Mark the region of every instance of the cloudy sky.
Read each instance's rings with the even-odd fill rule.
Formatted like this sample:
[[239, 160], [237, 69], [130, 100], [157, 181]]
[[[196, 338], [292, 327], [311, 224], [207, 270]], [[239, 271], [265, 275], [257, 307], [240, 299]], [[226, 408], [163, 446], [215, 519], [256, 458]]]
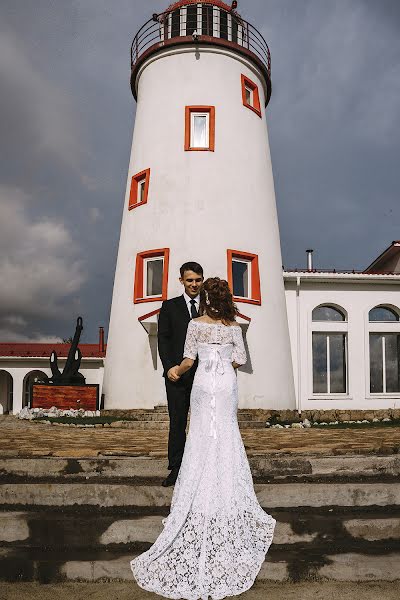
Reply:
[[[52, 339], [72, 335], [77, 314], [83, 315], [85, 328], [82, 341], [96, 341], [99, 324], [107, 328], [135, 109], [129, 86], [130, 66], [129, 49], [134, 34], [153, 12], [161, 12], [169, 2], [154, 0], [0, 0], [0, 282], [0, 341]], [[400, 238], [399, 188], [400, 178], [400, 8], [399, 0], [239, 0], [239, 12], [261, 30], [271, 49], [273, 93], [267, 112], [279, 216], [284, 267], [304, 267], [306, 248], [313, 247], [316, 268], [363, 269], [393, 240]]]

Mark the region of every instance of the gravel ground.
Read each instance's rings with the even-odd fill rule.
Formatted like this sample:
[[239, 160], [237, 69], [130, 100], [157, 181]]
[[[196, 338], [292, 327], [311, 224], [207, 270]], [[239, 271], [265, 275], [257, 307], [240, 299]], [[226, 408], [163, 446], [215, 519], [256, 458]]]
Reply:
[[[398, 600], [400, 596], [400, 580], [393, 582], [377, 582], [359, 583], [323, 582], [281, 583], [256, 583], [251, 590], [239, 597], [248, 600], [318, 600], [376, 600]], [[161, 597], [142, 590], [133, 583], [72, 583], [48, 585], [43, 585], [35, 583], [0, 583], [0, 600], [144, 600], [156, 599]]]

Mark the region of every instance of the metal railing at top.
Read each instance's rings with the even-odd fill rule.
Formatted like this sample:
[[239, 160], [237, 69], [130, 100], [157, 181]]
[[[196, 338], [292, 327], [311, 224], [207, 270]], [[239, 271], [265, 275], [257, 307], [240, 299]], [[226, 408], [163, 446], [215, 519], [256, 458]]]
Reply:
[[197, 4], [158, 14], [144, 24], [134, 37], [131, 48], [131, 68], [133, 69], [140, 58], [148, 49], [158, 44], [161, 48], [167, 41], [182, 37], [192, 36], [193, 40], [201, 42], [202, 36], [221, 39], [246, 49], [254, 54], [262, 63], [271, 77], [271, 61], [269, 48], [261, 33], [253, 26], [233, 12], [227, 12], [222, 9], [214, 7], [205, 3], [199, 9]]

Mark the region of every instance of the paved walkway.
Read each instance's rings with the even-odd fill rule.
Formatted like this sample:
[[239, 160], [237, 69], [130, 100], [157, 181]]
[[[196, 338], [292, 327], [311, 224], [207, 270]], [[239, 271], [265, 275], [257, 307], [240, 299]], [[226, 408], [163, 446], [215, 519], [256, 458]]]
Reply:
[[[167, 457], [168, 430], [145, 430], [102, 428], [78, 428], [21, 421], [13, 417], [0, 417], [0, 457], [21, 456], [88, 457], [107, 456], [144, 456]], [[307, 455], [376, 454], [391, 454], [400, 452], [400, 427], [353, 429], [327, 429], [248, 429], [241, 432], [248, 456], [265, 455]]]
[[[256, 583], [249, 591], [237, 597], [248, 600], [336, 600], [355, 600], [359, 598], [363, 600], [397, 600], [400, 596], [400, 580], [391, 582], [351, 583], [324, 582], [284, 583]], [[43, 585], [32, 583], [10, 584], [0, 582], [0, 600], [64, 600], [108, 600], [112, 598], [116, 600], [155, 600], [161, 597], [142, 590], [134, 583], [97, 583], [93, 584], [77, 583]]]

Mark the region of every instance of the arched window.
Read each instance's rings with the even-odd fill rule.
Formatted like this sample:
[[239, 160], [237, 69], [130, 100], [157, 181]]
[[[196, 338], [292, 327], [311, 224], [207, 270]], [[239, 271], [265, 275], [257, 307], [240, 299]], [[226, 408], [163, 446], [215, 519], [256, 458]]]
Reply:
[[312, 393], [316, 395], [327, 394], [347, 394], [347, 318], [344, 310], [331, 305], [321, 305], [312, 310], [312, 354], [313, 386]]
[[400, 327], [399, 314], [396, 309], [388, 306], [380, 305], [373, 308], [369, 311], [369, 348], [370, 370], [370, 394], [388, 394], [400, 392]]
[[4, 370], [0, 370], [0, 413], [5, 414], [12, 413], [13, 409], [13, 378], [10, 373]]
[[323, 305], [315, 308], [312, 312], [312, 321], [346, 321], [346, 317], [344, 313], [340, 310], [332, 306], [327, 305]]
[[46, 374], [42, 371], [38, 370], [33, 370], [25, 375], [23, 385], [24, 396], [23, 397], [23, 407], [30, 407], [32, 398], [31, 399], [32, 385], [35, 383], [46, 383], [48, 378]]
[[399, 316], [393, 309], [386, 306], [377, 306], [369, 311], [369, 322], [394, 322], [399, 321]]

